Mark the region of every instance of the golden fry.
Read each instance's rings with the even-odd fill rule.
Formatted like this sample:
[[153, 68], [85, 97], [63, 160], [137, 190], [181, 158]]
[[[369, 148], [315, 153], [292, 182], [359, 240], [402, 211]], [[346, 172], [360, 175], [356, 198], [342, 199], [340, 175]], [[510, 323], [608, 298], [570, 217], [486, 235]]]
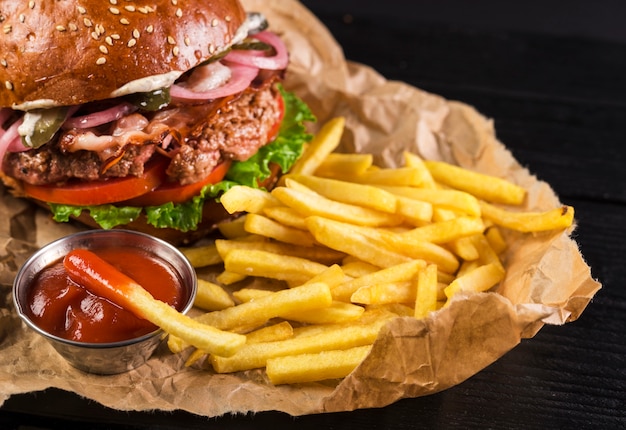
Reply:
[[313, 261], [297, 257], [275, 254], [271, 252], [256, 250], [235, 249], [226, 254], [224, 262], [225, 270], [230, 272], [237, 273], [248, 276], [253, 276], [288, 281], [304, 283], [310, 278], [320, 273], [328, 268], [327, 266]]
[[465, 191], [481, 199], [497, 203], [517, 205], [521, 204], [525, 200], [526, 193], [525, 189], [501, 178], [480, 173], [444, 162], [434, 161], [424, 161], [427, 167], [431, 173], [432, 177], [438, 182], [459, 190]]
[[445, 293], [449, 300], [456, 294], [460, 292], [481, 292], [486, 291], [494, 286], [504, 278], [505, 272], [501, 265], [494, 263], [484, 265], [480, 266], [457, 278], [445, 289]]
[[180, 250], [187, 258], [194, 268], [199, 268], [219, 264], [223, 261], [217, 250], [216, 246], [214, 244], [210, 244], [196, 247], [191, 247], [181, 248]]
[[275, 385], [312, 382], [332, 379], [343, 378], [352, 372], [367, 356], [371, 349], [371, 345], [362, 346], [341, 350], [322, 351], [318, 353], [293, 355], [268, 359], [266, 365], [266, 371], [271, 383]]
[[327, 121], [316, 134], [302, 155], [289, 171], [294, 174], [313, 174], [322, 163], [325, 158], [336, 149], [340, 142], [343, 132], [345, 124], [345, 117], [337, 117]]
[[194, 306], [207, 311], [214, 311], [223, 309], [229, 307], [234, 306], [235, 302], [224, 288], [218, 285], [199, 278], [197, 281], [197, 294], [194, 301]]
[[397, 186], [383, 186], [384, 189], [394, 194], [425, 202], [432, 204], [434, 208], [439, 207], [460, 212], [470, 216], [479, 217], [481, 214], [480, 206], [477, 198], [466, 192], [457, 190], [445, 189], [433, 189]]
[[437, 266], [430, 264], [418, 274], [417, 288], [415, 300], [415, 307], [414, 314], [415, 318], [424, 318], [431, 312], [437, 309], [438, 292], [437, 271]]
[[373, 154], [343, 153], [330, 153], [322, 162], [315, 171], [315, 176], [320, 177], [329, 177], [331, 178], [339, 172], [351, 175], [360, 175], [373, 165]]
[[354, 183], [338, 180], [305, 175], [296, 175], [290, 174], [286, 177], [309, 188], [319, 194], [331, 200], [343, 203], [370, 208], [381, 212], [394, 213], [396, 210], [396, 197], [392, 194], [374, 186]]
[[245, 223], [245, 230], [252, 234], [256, 234], [277, 240], [281, 242], [307, 247], [311, 247], [315, 245], [315, 241], [309, 232], [295, 228], [286, 226], [268, 218], [262, 215], [251, 213], [247, 215]]
[[564, 206], [542, 212], [515, 212], [504, 210], [481, 200], [480, 204], [484, 218], [489, 220], [497, 225], [524, 233], [566, 229], [572, 225], [574, 220], [574, 208], [570, 206]]
[[288, 187], [292, 180], [286, 178], [287, 187], [279, 187], [272, 190], [272, 195], [274, 196], [285, 205], [294, 209], [305, 217], [310, 216], [320, 216], [341, 221], [373, 226], [391, 226], [398, 225], [403, 221], [401, 217], [394, 214], [386, 213], [363, 207], [335, 201], [327, 198], [313, 191], [307, 192], [301, 190], [305, 187], [301, 184], [298, 189], [294, 189], [295, 183], [292, 187]]
[[281, 204], [271, 194], [264, 190], [241, 185], [237, 185], [226, 191], [220, 198], [220, 202], [225, 209], [231, 214], [240, 212], [255, 213], [262, 213], [263, 209], [270, 206], [277, 206]]
[[381, 267], [387, 267], [410, 261], [410, 258], [396, 252], [389, 250], [384, 244], [376, 243], [369, 238], [358, 233], [347, 224], [317, 216], [307, 217], [307, 225], [314, 236], [316, 241], [331, 248], [348, 254], [357, 256], [362, 260]]

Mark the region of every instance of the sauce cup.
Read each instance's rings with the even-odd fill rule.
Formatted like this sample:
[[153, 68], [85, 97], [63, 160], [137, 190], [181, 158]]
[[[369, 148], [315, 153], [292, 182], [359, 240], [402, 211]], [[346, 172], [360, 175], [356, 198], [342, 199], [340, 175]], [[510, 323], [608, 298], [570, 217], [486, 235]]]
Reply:
[[118, 374], [137, 368], [147, 361], [161, 342], [164, 334], [162, 330], [158, 329], [138, 337], [112, 342], [101, 343], [70, 340], [51, 333], [38, 326], [29, 316], [29, 291], [37, 275], [52, 264], [59, 261], [71, 250], [79, 248], [95, 251], [99, 248], [114, 247], [135, 248], [140, 251], [149, 252], [172, 268], [181, 282], [181, 296], [179, 312], [186, 313], [192, 308], [197, 291], [197, 279], [195, 270], [187, 259], [177, 248], [162, 240], [146, 234], [127, 230], [115, 229], [86, 231], [67, 236], [50, 243], [39, 250], [28, 259], [19, 270], [13, 285], [13, 300], [17, 311], [23, 321], [34, 331], [48, 340], [55, 350], [73, 366], [83, 371], [98, 374]]

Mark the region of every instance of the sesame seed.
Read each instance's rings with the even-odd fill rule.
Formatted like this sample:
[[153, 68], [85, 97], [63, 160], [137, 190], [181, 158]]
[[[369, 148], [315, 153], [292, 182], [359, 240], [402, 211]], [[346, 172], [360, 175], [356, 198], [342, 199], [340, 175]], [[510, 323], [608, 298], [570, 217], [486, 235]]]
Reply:
[[91, 36], [94, 40], [98, 40], [100, 35], [95, 31], [93, 31], [92, 33], [91, 31]]
[[183, 13], [181, 9], [182, 8], [178, 8], [176, 11], [175, 15], [179, 18], [182, 17]]
[[213, 44], [209, 44], [208, 47], [209, 53], [212, 54], [215, 52], [215, 48]]
[[216, 27], [218, 24], [218, 20], [219, 19], [215, 18], [211, 21], [211, 26], [214, 27]]
[[119, 40], [121, 38], [119, 34], [115, 33], [113, 35], [112, 33], [110, 37], [115, 40]]
[[8, 61], [7, 63], [6, 59], [1, 59], [0, 61], [0, 65], [2, 65], [4, 67], [8, 67]]
[[179, 50], [178, 46], [174, 46], [172, 50], [172, 54], [175, 56], [178, 56], [179, 52]]
[[135, 38], [139, 38], [140, 37], [140, 33], [138, 29], [134, 29], [132, 34], [133, 34], [134, 39]]
[[3, 32], [6, 34], [10, 33], [12, 30], [12, 26], [10, 25], [7, 25], [3, 26]]
[[100, 35], [104, 34], [106, 30], [102, 24], [97, 24], [95, 28], [97, 34]]
[[232, 20], [231, 16], [226, 16], [225, 19], [226, 22], [230, 22]]
[[74, 31], [78, 30], [78, 26], [72, 22], [71, 22], [68, 24], [70, 28], [70, 30]]
[[108, 48], [104, 45], [100, 45], [99, 48], [100, 52], [104, 54], [108, 54]]
[[116, 15], [120, 14], [120, 10], [118, 8], [114, 7], [110, 7], [109, 10], [112, 13]]
[[190, 38], [187, 36], [185, 36], [184, 41], [185, 45], [188, 46], [190, 45]]
[[124, 9], [130, 12], [134, 12], [136, 11], [136, 7], [132, 5], [128, 5], [124, 6]]
[[168, 36], [167, 38], [167, 42], [172, 45], [175, 45], [176, 44], [176, 40], [171, 36]]
[[178, 1], [177, 3], [177, 0], [171, 0], [172, 5], [177, 5]]
[[19, 19], [20, 23], [24, 23], [25, 21], [25, 16], [24, 14], [20, 14], [19, 17]]
[[58, 25], [55, 27], [57, 31], [63, 32], [66, 31], [66, 27], [62, 25]]
[[121, 18], [119, 22], [124, 25], [128, 25], [131, 23], [125, 18]]
[[105, 44], [106, 42], [109, 46], [113, 46], [113, 40], [111, 36], [106, 36], [105, 39]]
[[77, 10], [78, 10], [80, 14], [84, 14], [86, 13], [86, 9], [84, 7], [80, 6], [78, 6]]
[[28, 6], [30, 9], [34, 9], [35, 5], [35, 1], [34, 0], [30, 0]]
[[146, 27], [146, 32], [148, 33], [152, 33], [154, 29], [153, 25], [148, 25], [147, 29]]
[[137, 10], [140, 10], [138, 11], [144, 14], [147, 14], [149, 12], [147, 8], [148, 7], [143, 6], [142, 7], [138, 7]]
[[91, 20], [87, 18], [85, 18], [84, 17], [83, 22], [86, 27], [92, 27], [93, 24]]
[[104, 57], [100, 57], [96, 60], [96, 64], [98, 65], [102, 65], [106, 63], [106, 58]]
[[117, 4], [117, 0], [109, 0], [111, 4], [116, 5]]
[[13, 90], [13, 86], [12, 82], [8, 81], [5, 81], [5, 86], [7, 90]]
[[135, 46], [137, 42], [137, 40], [133, 38], [128, 41], [127, 45], [129, 48]]

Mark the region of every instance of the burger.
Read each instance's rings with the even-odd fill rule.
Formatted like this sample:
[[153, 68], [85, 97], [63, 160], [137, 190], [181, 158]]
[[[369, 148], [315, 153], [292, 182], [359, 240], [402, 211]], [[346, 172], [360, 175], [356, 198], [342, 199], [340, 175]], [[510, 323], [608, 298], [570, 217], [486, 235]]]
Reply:
[[312, 137], [306, 132], [306, 122], [316, 120], [304, 103], [281, 86], [289, 58], [285, 44], [277, 34], [268, 30], [268, 23], [260, 13], [246, 13], [238, 0], [151, 0], [143, 3], [130, 0], [99, 1], [61, 0], [51, 2], [33, 0], [22, 2], [0, 1], [0, 141], [1, 179], [13, 195], [28, 198], [49, 209], [57, 222], [77, 220], [93, 228], [128, 228], [146, 232], [178, 244], [191, 242], [203, 236], [228, 215], [218, 202], [220, 194], [235, 184], [270, 188], [279, 174], [286, 172], [300, 155], [304, 144]]

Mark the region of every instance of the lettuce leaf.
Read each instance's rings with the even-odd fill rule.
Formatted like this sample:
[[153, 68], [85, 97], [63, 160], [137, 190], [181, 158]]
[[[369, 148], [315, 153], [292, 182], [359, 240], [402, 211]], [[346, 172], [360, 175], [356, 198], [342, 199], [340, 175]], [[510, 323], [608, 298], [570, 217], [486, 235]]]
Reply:
[[242, 162], [233, 162], [223, 181], [204, 187], [199, 195], [184, 203], [168, 203], [160, 206], [144, 207], [115, 206], [110, 204], [94, 206], [76, 206], [56, 204], [50, 204], [54, 220], [58, 222], [67, 222], [72, 216], [77, 217], [84, 211], [88, 211], [93, 219], [104, 229], [109, 229], [119, 225], [125, 225], [139, 217], [142, 212], [146, 215], [148, 223], [158, 228], [173, 228], [184, 232], [195, 230], [202, 218], [203, 205], [207, 199], [219, 200], [219, 196], [233, 186], [242, 185], [257, 187], [258, 183], [268, 178], [271, 172], [270, 163], [278, 164], [283, 172], [287, 172], [302, 154], [304, 144], [312, 140], [312, 135], [307, 132], [305, 123], [317, 120], [305, 103], [292, 93], [279, 86], [285, 105], [285, 115], [278, 134], [274, 141], [264, 146], [251, 158]]

